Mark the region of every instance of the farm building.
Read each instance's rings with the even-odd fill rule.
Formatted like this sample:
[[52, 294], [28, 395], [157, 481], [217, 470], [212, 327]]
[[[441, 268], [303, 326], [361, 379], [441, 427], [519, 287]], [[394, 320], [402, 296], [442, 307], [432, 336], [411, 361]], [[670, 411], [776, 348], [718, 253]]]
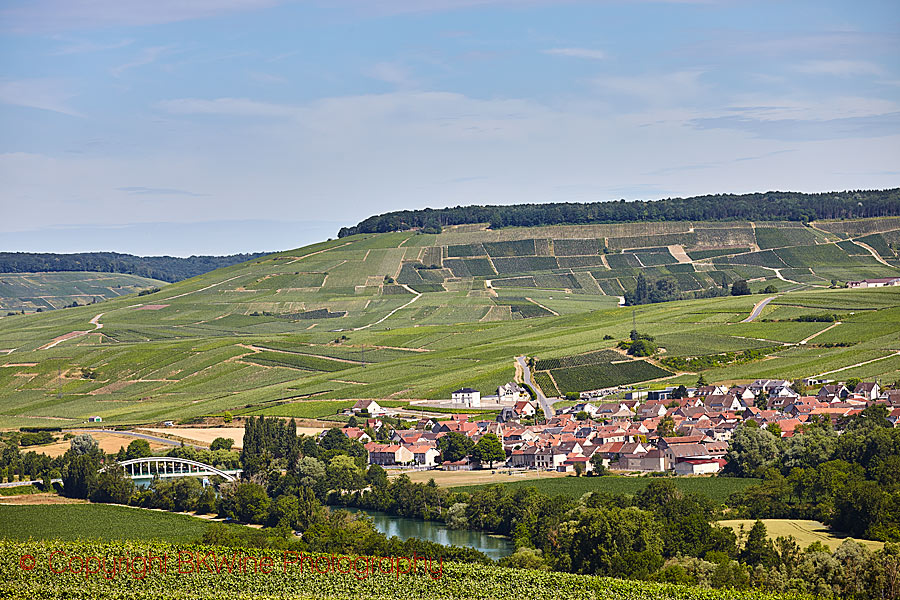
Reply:
[[900, 285], [900, 278], [893, 277], [895, 278], [884, 278], [868, 279], [857, 281], [852, 281], [848, 282], [848, 288], [872, 288], [879, 287], [896, 286]]
[[88, 422], [95, 423], [97, 423], [102, 422], [102, 418], [99, 416], [92, 416], [88, 418]]
[[374, 400], [359, 400], [351, 409], [352, 413], [366, 412], [373, 416], [378, 416], [386, 414], [388, 412], [383, 408]]

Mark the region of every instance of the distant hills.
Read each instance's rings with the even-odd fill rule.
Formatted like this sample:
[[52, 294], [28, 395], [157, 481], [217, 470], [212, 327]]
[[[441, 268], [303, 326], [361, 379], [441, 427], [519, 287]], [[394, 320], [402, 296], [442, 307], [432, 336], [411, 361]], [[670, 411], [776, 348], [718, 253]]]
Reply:
[[427, 233], [439, 233], [443, 226], [482, 223], [488, 223], [492, 229], [513, 226], [524, 227], [605, 223], [620, 223], [658, 221], [786, 221], [807, 222], [816, 220], [900, 216], [900, 188], [884, 190], [864, 190], [808, 194], [796, 192], [771, 192], [736, 195], [722, 194], [648, 201], [613, 201], [582, 203], [519, 204], [504, 206], [476, 205], [450, 208], [395, 211], [367, 218], [355, 226], [340, 228], [339, 237], [362, 233], [381, 233], [421, 228]]
[[144, 257], [112, 252], [75, 253], [71, 254], [40, 253], [0, 252], [0, 273], [30, 273], [84, 271], [127, 274], [171, 283], [183, 280], [221, 268], [244, 262], [268, 254], [264, 253], [235, 254], [226, 256], [192, 256], [185, 258], [166, 256]]
[[[336, 419], [359, 398], [376, 398], [384, 407], [403, 408], [410, 402], [447, 399], [460, 386], [488, 392], [514, 379], [516, 356], [536, 357], [535, 383], [550, 395], [624, 385], [694, 385], [701, 370], [709, 382], [802, 378], [822, 374], [827, 378], [878, 377], [887, 382], [900, 378], [897, 337], [900, 332], [900, 288], [838, 289], [845, 281], [900, 276], [900, 217], [809, 221], [673, 221], [490, 228], [483, 224], [444, 225], [440, 234], [413, 231], [357, 234], [253, 259], [165, 286], [151, 280], [111, 281], [111, 273], [57, 273], [0, 275], [0, 307], [5, 287], [23, 300], [17, 315], [0, 314], [0, 427], [72, 426], [95, 414], [112, 424], [159, 422], [223, 413]], [[618, 348], [634, 328], [655, 338], [659, 353], [650, 358], [625, 357]], [[731, 295], [728, 288], [743, 279], [753, 295]], [[644, 280], [652, 304], [642, 304], [636, 291]], [[77, 301], [80, 306], [50, 311], [42, 301], [55, 307]], [[633, 293], [637, 307], [619, 307]], [[758, 318], [746, 321], [759, 304]], [[83, 379], [82, 368], [96, 374]]]

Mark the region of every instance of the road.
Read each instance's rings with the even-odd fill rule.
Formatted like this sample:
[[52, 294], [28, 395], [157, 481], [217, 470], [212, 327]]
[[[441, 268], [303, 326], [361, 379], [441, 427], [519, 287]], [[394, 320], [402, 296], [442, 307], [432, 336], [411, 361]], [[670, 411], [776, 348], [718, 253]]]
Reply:
[[760, 314], [767, 304], [778, 296], [772, 296], [762, 300], [755, 305], [750, 315], [745, 319], [741, 322], [745, 323], [747, 322], [751, 322], [757, 318]]
[[381, 323], [393, 315], [400, 310], [408, 307], [422, 296], [422, 294], [417, 292], [404, 283], [399, 285], [415, 295], [413, 299], [401, 306], [391, 311], [379, 320], [364, 326], [353, 328], [352, 331], [356, 331], [363, 330]]
[[893, 266], [889, 263], [872, 247], [858, 240], [855, 239], [851, 241], [855, 244], [860, 246], [869, 251], [873, 258], [884, 265], [893, 268]]
[[523, 381], [530, 386], [534, 391], [547, 419], [549, 419], [555, 416], [555, 410], [552, 405], [542, 392], [539, 386], [535, 385], [532, 380], [530, 370], [525, 356], [521, 356], [516, 358], [523, 371]]
[[[43, 484], [43, 480], [27, 480], [29, 481], [12, 482], [4, 483], [0, 483], [0, 488], [9, 488], [22, 486], [35, 485], [39, 485]], [[51, 479], [51, 483], [62, 483], [62, 479], [56, 478], [58, 479]]]

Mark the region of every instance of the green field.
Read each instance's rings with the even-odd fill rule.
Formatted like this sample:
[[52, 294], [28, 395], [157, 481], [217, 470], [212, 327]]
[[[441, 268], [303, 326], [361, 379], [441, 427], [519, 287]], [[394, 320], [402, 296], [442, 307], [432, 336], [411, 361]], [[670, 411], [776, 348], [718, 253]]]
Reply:
[[139, 291], [167, 285], [165, 282], [133, 275], [116, 273], [75, 272], [22, 273], [0, 273], [0, 311], [4, 314], [9, 311], [21, 311], [32, 312], [38, 309], [49, 310], [65, 307], [73, 303], [84, 304], [135, 293]]
[[[637, 598], [648, 600], [716, 600], [720, 599], [757, 600], [780, 597], [755, 591], [714, 590], [535, 570], [499, 568], [494, 565], [465, 564], [443, 561], [439, 569], [432, 565], [433, 576], [427, 574], [420, 560], [415, 574], [398, 574], [385, 567], [385, 573], [369, 568], [365, 558], [359, 561], [358, 570], [366, 574], [359, 577], [341, 560], [345, 573], [331, 571], [324, 566], [331, 555], [323, 555], [322, 572], [317, 572], [305, 561], [303, 571], [298, 565], [286, 564], [284, 552], [202, 546], [179, 546], [161, 543], [104, 544], [87, 542], [18, 543], [0, 540], [0, 597], [63, 598], [92, 600], [130, 598], [188, 599], [203, 598], [300, 598], [365, 599], [467, 599], [475, 597], [499, 600], [556, 600], [591, 598], [598, 600], [631, 600]], [[152, 571], [137, 577], [133, 569], [110, 577], [52, 572], [47, 558], [55, 551], [70, 556], [108, 558], [110, 562], [121, 556], [166, 556], [167, 570], [160, 573], [158, 558]], [[237, 565], [246, 556], [256, 557], [245, 562], [246, 569], [230, 572], [206, 568], [188, 569], [187, 552], [197, 552], [211, 560], [213, 554], [220, 563], [237, 555]], [[28, 570], [19, 567], [20, 557], [26, 554], [35, 558], [35, 568]], [[68, 563], [59, 564], [60, 554], [56, 554], [55, 571], [63, 570]], [[178, 568], [178, 552], [184, 552], [181, 573]], [[263, 571], [267, 558], [272, 566]], [[145, 570], [139, 560], [137, 572]]]
[[[615, 494], [634, 494], [645, 488], [656, 477], [628, 477], [624, 476], [580, 477], [569, 476], [534, 480], [524, 480], [499, 484], [511, 487], [533, 487], [544, 494], [553, 495], [564, 495], [579, 497], [586, 493], [600, 491]], [[673, 482], [682, 492], [702, 494], [717, 502], [724, 502], [733, 493], [741, 491], [752, 485], [757, 484], [761, 480], [746, 478], [712, 477], [675, 477], [666, 480]], [[454, 488], [455, 491], [463, 491], [485, 487], [486, 486], [467, 486]]]
[[119, 540], [158, 540], [175, 543], [185, 543], [199, 540], [210, 523], [206, 520], [176, 513], [104, 504], [57, 504], [53, 505], [0, 505], [0, 538], [8, 540], [44, 540], [55, 539], [72, 541], [89, 539], [106, 541]]
[[[169, 285], [147, 296], [127, 295], [87, 306], [27, 315], [0, 316], [0, 427], [31, 425], [77, 425], [95, 414], [116, 425], [186, 419], [230, 411], [324, 417], [338, 412], [342, 404], [312, 406], [304, 402], [372, 398], [399, 400], [447, 399], [453, 390], [468, 385], [486, 393], [514, 378], [514, 356], [527, 355], [547, 360], [606, 355], [609, 361], [560, 362], [551, 373], [562, 393], [619, 384], [668, 385], [696, 381], [696, 374], [673, 376], [646, 362], [613, 363], [609, 349], [628, 337], [632, 324], [632, 308], [618, 306], [617, 296], [633, 285], [637, 275], [677, 278], [684, 287], [719, 286], [721, 281], [754, 276], [753, 290], [774, 281], [781, 291], [755, 322], [742, 323], [760, 296], [687, 300], [637, 307], [634, 316], [639, 330], [653, 335], [666, 356], [687, 357], [757, 348], [773, 349], [766, 359], [707, 370], [707, 380], [744, 381], [762, 377], [793, 379], [873, 361], [845, 373], [897, 379], [899, 289], [846, 290], [786, 283], [761, 266], [733, 264], [757, 240], [749, 224], [707, 224], [647, 223], [452, 231], [430, 236], [411, 232], [352, 236], [260, 258]], [[825, 277], [828, 272], [892, 274], [900, 272], [860, 253], [857, 247], [831, 245], [815, 233], [817, 244], [765, 250], [773, 256], [826, 262], [783, 272], [798, 277]], [[830, 311], [846, 315], [844, 323], [802, 346], [796, 344], [825, 328], [826, 324], [765, 321]], [[433, 285], [421, 293], [384, 281], [402, 272]], [[670, 243], [692, 253], [729, 252], [691, 263], [675, 263]], [[444, 262], [452, 246], [462, 266], [470, 275], [455, 277]], [[547, 268], [502, 277], [471, 274], [473, 268], [479, 272]], [[592, 266], [561, 268], [559, 259], [583, 259]], [[614, 242], [626, 252], [601, 254], [603, 246]], [[555, 395], [549, 372], [535, 377]], [[514, 287], [488, 287], [491, 278], [512, 282]], [[770, 228], [783, 241], [793, 228]], [[823, 347], [842, 342], [855, 344], [850, 347]], [[94, 377], [81, 378], [87, 368]]]

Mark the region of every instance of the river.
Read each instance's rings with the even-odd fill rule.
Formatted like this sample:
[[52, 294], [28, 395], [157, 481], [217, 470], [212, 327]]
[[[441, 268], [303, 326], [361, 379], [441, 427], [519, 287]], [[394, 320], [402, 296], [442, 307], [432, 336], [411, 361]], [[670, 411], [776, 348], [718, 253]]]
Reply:
[[449, 529], [442, 522], [428, 521], [391, 515], [378, 511], [347, 508], [353, 512], [361, 512], [369, 516], [372, 520], [376, 529], [388, 537], [395, 536], [403, 540], [413, 537], [442, 544], [469, 547], [481, 551], [492, 559], [496, 560], [513, 553], [515, 549], [511, 541], [507, 537], [491, 535], [482, 531]]

